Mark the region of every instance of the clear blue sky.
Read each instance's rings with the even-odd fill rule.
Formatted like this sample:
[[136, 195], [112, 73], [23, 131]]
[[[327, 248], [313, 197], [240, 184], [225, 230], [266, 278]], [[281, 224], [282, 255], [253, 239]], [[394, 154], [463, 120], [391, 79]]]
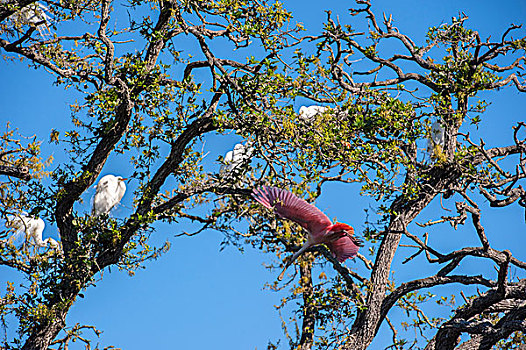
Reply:
[[[287, 293], [264, 290], [265, 282], [274, 280], [279, 272], [266, 270], [264, 265], [271, 262], [272, 257], [247, 247], [243, 254], [231, 246], [220, 252], [221, 234], [211, 231], [189, 238], [173, 238], [185, 228], [160, 225], [153, 239], [159, 242], [169, 239], [172, 243], [172, 249], [157, 261], [147, 263], [147, 270], [141, 270], [132, 278], [116, 269], [106, 272], [96, 288], [89, 288], [73, 307], [68, 318], [69, 326], [77, 322], [93, 325], [104, 331], [99, 340], [102, 347], [112, 345], [128, 350], [152, 348], [165, 349], [266, 349], [267, 342], [282, 338], [281, 350], [289, 347], [282, 333], [280, 316], [274, 308]], [[0, 66], [0, 126], [9, 121], [25, 135], [36, 135], [43, 140], [43, 155], [53, 154], [57, 163], [65, 160], [61, 151], [47, 143], [51, 129], [67, 129], [70, 113], [68, 105], [78, 96], [72, 91], [51, 85], [50, 75], [43, 70], [29, 69], [25, 63], [8, 63], [1, 61]], [[373, 8], [380, 17], [382, 12], [392, 13], [395, 26], [422, 44], [428, 27], [440, 25], [463, 10], [470, 18], [467, 26], [479, 30], [482, 37], [499, 37], [509, 24], [526, 23], [526, 2], [521, 0], [485, 1], [423, 1], [419, 0], [373, 1]], [[473, 135], [488, 138], [490, 146], [509, 143], [510, 128], [517, 120], [526, 120], [524, 109], [526, 96], [508, 88], [496, 94], [488, 93], [487, 98], [493, 101], [478, 131], [473, 130]], [[509, 249], [520, 259], [526, 259], [524, 213], [516, 205], [508, 210], [502, 210], [484, 217], [488, 236], [498, 249]], [[368, 202], [359, 197], [357, 186], [329, 186], [317, 203], [329, 216], [353, 224], [359, 234], [363, 230], [364, 212]], [[295, 1], [286, 1], [285, 6], [294, 13], [295, 21], [303, 22], [312, 33], [317, 33], [326, 17], [324, 10], [329, 9], [340, 16], [342, 22], [352, 21], [346, 10], [355, 3], [351, 1]], [[430, 232], [441, 249], [448, 250], [459, 239], [474, 240], [473, 230], [469, 227], [456, 232], [448, 229]], [[420, 277], [432, 271], [417, 265], [402, 265], [397, 262], [394, 267], [398, 282], [410, 277]], [[219, 155], [232, 148], [238, 139], [228, 135], [209, 139], [206, 146]], [[106, 164], [102, 175], [109, 173], [126, 176], [130, 166], [123, 159], [113, 158]], [[122, 206], [112, 213], [117, 217], [126, 215], [131, 207], [131, 191], [124, 198]], [[3, 293], [5, 282], [16, 278], [10, 269], [0, 268], [0, 287]], [[371, 348], [377, 349], [388, 343], [387, 338], [378, 337]], [[48, 225], [43, 235], [56, 237], [56, 228]], [[425, 217], [439, 210], [437, 203], [424, 212]], [[84, 195], [85, 211], [89, 210], [90, 191]], [[478, 265], [464, 267], [466, 271], [476, 272]], [[398, 251], [400, 259], [408, 252], [403, 248]], [[73, 344], [72, 349], [82, 349], [81, 344]], [[211, 162], [216, 158], [214, 154], [208, 158]], [[356, 264], [348, 260], [349, 267]], [[455, 203], [447, 203], [450, 209]]]

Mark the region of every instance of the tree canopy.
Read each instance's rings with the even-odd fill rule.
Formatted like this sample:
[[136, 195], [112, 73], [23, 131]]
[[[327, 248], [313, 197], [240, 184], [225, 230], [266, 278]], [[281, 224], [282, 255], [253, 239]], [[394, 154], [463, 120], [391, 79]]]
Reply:
[[[357, 0], [354, 7], [342, 15], [327, 11], [318, 33], [297, 22], [285, 3], [262, 0], [175, 0], [114, 2], [110, 0], [57, 1], [3, 0], [0, 4], [0, 47], [5, 61], [21, 61], [52, 76], [57, 89], [65, 89], [73, 96], [69, 114], [56, 117], [69, 120], [69, 127], [31, 136], [20, 134], [16, 120], [10, 120], [0, 141], [0, 212], [5, 226], [0, 234], [0, 270], [16, 271], [16, 283], [9, 281], [0, 294], [0, 320], [4, 328], [3, 349], [67, 349], [74, 340], [93, 348], [90, 339], [100, 334], [95, 325], [70, 324], [66, 316], [85, 291], [96, 287], [112, 267], [132, 274], [170, 249], [168, 235], [195, 236], [211, 230], [223, 234], [222, 246], [251, 247], [266, 254], [268, 267], [275, 273], [306, 239], [300, 226], [279, 217], [252, 200], [252, 189], [266, 185], [285, 188], [312, 203], [331, 186], [357, 189], [351, 201], [364, 203], [366, 222], [349, 222], [366, 242], [353, 262], [339, 263], [323, 244], [309, 249], [288, 272], [284, 282], [266, 281], [268, 288], [286, 295], [277, 307], [283, 314], [284, 339], [267, 344], [269, 349], [366, 349], [384, 327], [391, 332], [391, 348], [466, 349], [512, 348], [526, 342], [526, 257], [524, 251], [506, 244], [512, 234], [487, 223], [490, 213], [513, 210], [513, 224], [524, 227], [526, 216], [526, 123], [517, 115], [515, 125], [504, 134], [475, 139], [492, 98], [512, 89], [519, 95], [526, 91], [524, 76], [526, 37], [520, 26], [513, 24], [487, 38], [471, 27], [464, 12], [429, 29], [423, 42], [398, 29], [392, 16], [378, 13], [369, 0]], [[119, 174], [127, 179], [127, 212], [92, 215], [86, 196], [117, 158], [128, 164]], [[37, 217], [56, 228], [59, 248], [13, 239], [15, 217]], [[206, 144], [217, 139], [235, 139], [242, 145], [226, 156]], [[42, 142], [65, 155], [62, 162], [53, 162], [53, 154], [41, 151]], [[316, 113], [298, 112], [295, 103], [319, 106]]]

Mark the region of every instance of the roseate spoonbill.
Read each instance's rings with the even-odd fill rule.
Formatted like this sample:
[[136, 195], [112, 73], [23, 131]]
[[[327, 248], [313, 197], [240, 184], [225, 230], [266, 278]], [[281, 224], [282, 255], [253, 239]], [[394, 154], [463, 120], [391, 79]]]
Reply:
[[300, 119], [301, 119], [307, 122], [312, 122], [317, 114], [321, 114], [325, 112], [328, 108], [323, 106], [318, 106], [312, 105], [314, 106], [308, 106], [310, 107], [304, 106], [300, 107], [299, 114]]
[[312, 246], [324, 243], [328, 247], [332, 254], [340, 263], [344, 262], [347, 258], [352, 258], [357, 255], [359, 247], [363, 246], [363, 242], [354, 236], [354, 229], [350, 226], [346, 224], [337, 222], [333, 224], [329, 218], [316, 207], [288, 191], [274, 187], [264, 186], [258, 189], [254, 189], [252, 194], [253, 198], [267, 208], [272, 209], [281, 217], [289, 219], [299, 224], [308, 231], [307, 241], [290, 259], [286, 264], [281, 274], [279, 275], [278, 280], [282, 280], [284, 274], [287, 268], [305, 251]]
[[116, 176], [109, 174], [101, 178], [96, 186], [96, 191], [93, 202], [92, 211], [92, 215], [97, 216], [104, 214], [108, 214], [114, 206], [116, 206], [122, 199], [126, 190], [126, 186], [124, 182], [126, 179], [120, 176]]
[[40, 218], [34, 218], [23, 214], [21, 215], [10, 215], [5, 226], [15, 229], [15, 233], [13, 235], [10, 240], [14, 238], [21, 232], [25, 232], [25, 241], [28, 242], [32, 239], [37, 247], [45, 247], [49, 244], [52, 249], [57, 250], [61, 249], [58, 242], [51, 238], [42, 239], [42, 234], [45, 227], [44, 221]]
[[428, 139], [427, 150], [428, 154], [433, 158], [435, 157], [437, 153], [442, 153], [442, 150], [445, 144], [445, 131], [441, 121], [437, 120], [432, 125], [430, 135]]
[[240, 143], [237, 143], [232, 151], [227, 152], [224, 158], [224, 164], [221, 165], [220, 170], [220, 175], [226, 175], [230, 173], [240, 166], [244, 162], [250, 158], [253, 151], [253, 148], [248, 145], [246, 146]]

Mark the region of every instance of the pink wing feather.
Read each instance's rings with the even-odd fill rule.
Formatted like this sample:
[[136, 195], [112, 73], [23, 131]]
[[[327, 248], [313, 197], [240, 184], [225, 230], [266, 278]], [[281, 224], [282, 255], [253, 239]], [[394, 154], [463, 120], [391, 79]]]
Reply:
[[326, 244], [333, 255], [340, 263], [344, 262], [348, 258], [352, 258], [356, 256], [358, 252], [360, 246], [360, 242], [353, 237], [344, 236], [334, 241], [326, 243]]
[[291, 192], [274, 187], [265, 186], [253, 190], [253, 198], [266, 207], [273, 210], [281, 217], [289, 219], [299, 224], [306, 229], [312, 234], [321, 234], [328, 226], [332, 225], [331, 220], [323, 213], [319, 209], [294, 195]]

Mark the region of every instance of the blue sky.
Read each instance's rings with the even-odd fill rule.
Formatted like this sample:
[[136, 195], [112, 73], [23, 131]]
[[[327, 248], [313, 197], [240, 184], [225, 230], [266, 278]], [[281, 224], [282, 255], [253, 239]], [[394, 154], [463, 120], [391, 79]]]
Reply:
[[[279, 272], [266, 270], [265, 265], [272, 262], [272, 257], [249, 247], [242, 253], [232, 246], [220, 251], [221, 233], [206, 231], [194, 237], [173, 237], [186, 228], [160, 225], [152, 238], [159, 242], [171, 240], [172, 249], [159, 259], [149, 263], [133, 277], [114, 269], [106, 272], [96, 288], [89, 288], [73, 307], [68, 317], [69, 325], [79, 322], [93, 325], [104, 332], [99, 339], [101, 346], [113, 345], [127, 350], [151, 348], [166, 349], [265, 349], [268, 341], [282, 340], [282, 350], [288, 347], [282, 332], [280, 316], [274, 308], [287, 293], [277, 293], [264, 289], [265, 282], [273, 282]], [[61, 151], [47, 142], [51, 129], [65, 130], [69, 125], [69, 104], [80, 97], [72, 91], [51, 85], [53, 80], [46, 71], [28, 68], [26, 63], [1, 61], [0, 66], [0, 126], [9, 121], [25, 135], [36, 135], [43, 140], [43, 155], [54, 155], [56, 163], [66, 161]], [[468, 26], [478, 30], [482, 37], [499, 37], [510, 23], [524, 23], [526, 18], [526, 2], [520, 0], [512, 1], [429, 1], [403, 0], [395, 1], [373, 1], [373, 9], [380, 18], [382, 12], [392, 13], [395, 26], [418, 42], [423, 43], [428, 27], [447, 22], [461, 10], [469, 16]], [[524, 109], [526, 97], [510, 87], [496, 93], [488, 93], [484, 96], [493, 102], [478, 130], [472, 130], [472, 135], [488, 139], [488, 145], [501, 145], [509, 143], [511, 126], [520, 120], [526, 120]], [[524, 212], [516, 204], [509, 209], [494, 211], [482, 206], [488, 237], [497, 249], [510, 249], [519, 259], [526, 260]], [[364, 229], [365, 211], [371, 201], [360, 197], [357, 186], [330, 185], [316, 204], [330, 216], [351, 223], [359, 233]], [[346, 13], [353, 1], [294, 1], [285, 1], [285, 6], [294, 13], [294, 21], [303, 22], [308, 30], [317, 33], [326, 16], [323, 10], [330, 9], [344, 22], [354, 20]], [[452, 249], [459, 239], [476, 244], [474, 231], [468, 226], [459, 231], [448, 229], [428, 230], [442, 250]], [[422, 276], [436, 270], [426, 268], [424, 264], [400, 265], [400, 257], [394, 265], [397, 281]], [[220, 155], [231, 149], [239, 139], [232, 135], [212, 137], [206, 147]], [[130, 171], [128, 163], [119, 157], [110, 159], [103, 172], [126, 176], [125, 171]], [[124, 197], [122, 205], [112, 213], [120, 218], [130, 212], [131, 191]], [[0, 288], [4, 288], [6, 280], [17, 280], [12, 271], [0, 267]], [[382, 330], [381, 336], [373, 343], [373, 349], [387, 345], [389, 334]], [[433, 203], [418, 221], [423, 221], [440, 210], [438, 203]], [[89, 211], [89, 200], [94, 193], [92, 189], [83, 195], [85, 211]], [[56, 228], [48, 225], [43, 236], [56, 237]], [[476, 273], [480, 265], [464, 266], [465, 270]], [[401, 257], [410, 250], [401, 248], [398, 253]], [[447, 202], [445, 207], [454, 208], [454, 202]], [[353, 267], [355, 262], [347, 261], [348, 266]], [[82, 349], [80, 343], [71, 349]]]

